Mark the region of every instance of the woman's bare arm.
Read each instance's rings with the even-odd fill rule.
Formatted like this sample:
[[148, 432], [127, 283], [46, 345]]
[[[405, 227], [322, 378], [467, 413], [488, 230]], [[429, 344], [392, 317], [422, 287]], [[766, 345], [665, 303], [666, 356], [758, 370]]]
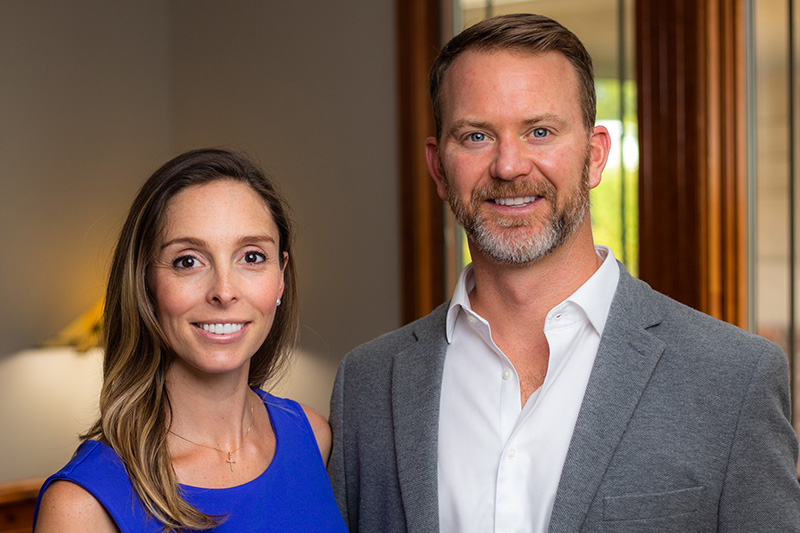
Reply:
[[34, 527], [36, 533], [73, 533], [90, 531], [101, 533], [118, 533], [119, 529], [106, 510], [94, 496], [78, 485], [68, 481], [55, 481], [45, 492], [40, 503], [37, 521]]

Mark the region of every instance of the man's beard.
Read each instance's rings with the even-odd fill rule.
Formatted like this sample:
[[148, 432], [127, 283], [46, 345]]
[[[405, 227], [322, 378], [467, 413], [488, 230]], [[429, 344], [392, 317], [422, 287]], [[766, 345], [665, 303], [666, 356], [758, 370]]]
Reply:
[[[547, 180], [530, 183], [494, 180], [487, 187], [474, 191], [470, 202], [471, 210], [467, 209], [445, 178], [448, 200], [456, 219], [464, 228], [469, 238], [483, 254], [500, 263], [522, 265], [538, 261], [550, 254], [564, 244], [577, 230], [586, 217], [590, 206], [589, 181], [589, 158], [588, 153], [578, 186], [567, 192], [562, 205], [558, 204], [558, 194], [554, 186]], [[493, 198], [508, 198], [526, 196], [540, 197], [536, 201], [547, 201], [552, 210], [544, 221], [539, 217], [520, 217], [489, 214], [481, 208], [486, 199]], [[513, 231], [512, 229], [537, 225], [543, 226], [538, 232]]]

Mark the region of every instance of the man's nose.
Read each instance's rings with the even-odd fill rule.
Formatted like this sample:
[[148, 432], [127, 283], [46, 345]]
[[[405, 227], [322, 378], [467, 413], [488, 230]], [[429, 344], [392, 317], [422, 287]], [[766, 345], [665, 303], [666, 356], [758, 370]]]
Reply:
[[531, 171], [532, 165], [531, 161], [525, 152], [522, 140], [508, 138], [510, 139], [500, 139], [497, 143], [495, 156], [490, 169], [492, 177], [504, 180], [513, 180], [528, 175]]

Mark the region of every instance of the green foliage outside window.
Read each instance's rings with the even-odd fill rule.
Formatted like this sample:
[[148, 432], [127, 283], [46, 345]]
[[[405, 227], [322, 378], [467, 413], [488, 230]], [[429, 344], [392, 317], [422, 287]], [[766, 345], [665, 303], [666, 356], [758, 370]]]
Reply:
[[615, 79], [600, 79], [596, 81], [597, 101], [597, 123], [607, 126], [612, 136], [612, 145], [608, 163], [599, 186], [591, 191], [592, 206], [591, 210], [594, 239], [596, 243], [609, 246], [619, 260], [623, 262], [632, 274], [636, 276], [638, 269], [638, 150], [635, 82], [631, 80], [625, 82], [622, 88], [624, 101], [620, 96], [620, 82]]

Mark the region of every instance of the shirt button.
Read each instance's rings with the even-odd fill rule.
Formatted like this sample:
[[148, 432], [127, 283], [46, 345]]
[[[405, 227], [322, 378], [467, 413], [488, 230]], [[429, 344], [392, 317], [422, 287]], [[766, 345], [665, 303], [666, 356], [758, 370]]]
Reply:
[[469, 315], [468, 318], [469, 323], [471, 324], [475, 324], [477, 321], [476, 317]]
[[508, 459], [512, 459], [512, 460], [516, 457], [517, 453], [517, 452], [514, 448], [510, 448], [507, 452], [506, 455]]
[[502, 376], [503, 380], [507, 381], [511, 378], [512, 374], [511, 370], [507, 369], [505, 369], [504, 371], [503, 369]]
[[556, 314], [555, 317], [556, 320], [560, 320], [563, 316], [563, 313], [558, 313], [560, 314]]

